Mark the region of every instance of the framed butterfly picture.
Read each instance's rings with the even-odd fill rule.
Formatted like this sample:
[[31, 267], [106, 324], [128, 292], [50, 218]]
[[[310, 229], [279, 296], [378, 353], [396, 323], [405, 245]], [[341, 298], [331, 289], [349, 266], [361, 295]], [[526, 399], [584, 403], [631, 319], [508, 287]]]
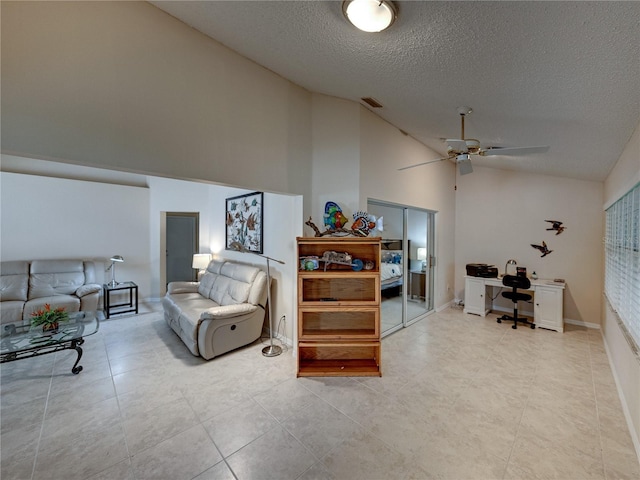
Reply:
[[225, 226], [226, 224], [225, 245], [227, 250], [238, 250], [236, 243], [241, 245], [245, 250], [262, 254], [263, 250], [263, 192], [254, 192], [248, 194], [232, 197], [226, 199], [226, 215]]

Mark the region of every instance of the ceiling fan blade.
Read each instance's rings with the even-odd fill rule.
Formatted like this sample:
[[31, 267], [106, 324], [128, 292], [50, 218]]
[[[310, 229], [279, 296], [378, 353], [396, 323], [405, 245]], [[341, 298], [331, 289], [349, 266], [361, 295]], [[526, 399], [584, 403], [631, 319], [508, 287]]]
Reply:
[[456, 162], [458, 166], [460, 175], [465, 175], [473, 172], [473, 168], [470, 159], [469, 155], [461, 155], [456, 158]]
[[459, 139], [447, 139], [445, 140], [450, 150], [454, 151], [458, 153], [464, 153], [468, 152], [468, 148], [467, 144], [465, 140]]
[[444, 160], [447, 160], [447, 158], [442, 158], [438, 159], [422, 162], [404, 167], [399, 168], [397, 169], [398, 171], [405, 170], [409, 169], [428, 164], [440, 162]]
[[482, 150], [478, 153], [483, 156], [508, 155], [524, 155], [538, 153], [544, 153], [548, 151], [550, 147], [548, 146], [535, 146], [531, 147], [494, 147]]

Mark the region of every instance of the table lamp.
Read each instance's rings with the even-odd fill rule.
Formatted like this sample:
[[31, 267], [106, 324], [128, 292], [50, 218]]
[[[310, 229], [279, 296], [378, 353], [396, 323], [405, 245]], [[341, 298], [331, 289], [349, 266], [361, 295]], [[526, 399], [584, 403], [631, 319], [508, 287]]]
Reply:
[[230, 242], [231, 249], [243, 253], [250, 253], [266, 259], [267, 269], [267, 298], [269, 318], [270, 338], [270, 345], [262, 349], [262, 353], [264, 356], [271, 357], [279, 355], [282, 353], [282, 347], [273, 344], [273, 318], [272, 313], [271, 292], [270, 294], [271, 287], [270, 266], [269, 262], [272, 260], [284, 265], [284, 262], [250, 250], [246, 249], [246, 247], [237, 241]]
[[[506, 262], [505, 266], [504, 275], [514, 275], [516, 274], [515, 267], [517, 264], [516, 260], [512, 259], [510, 259]], [[514, 267], [514, 271], [511, 273], [509, 273], [508, 269], [509, 265], [513, 265]]]
[[198, 270], [197, 275], [197, 280], [199, 281], [201, 276], [203, 272], [207, 267], [211, 259], [211, 254], [194, 254], [192, 262], [192, 268]]
[[112, 274], [112, 278], [110, 282], [108, 284], [109, 286], [114, 287], [118, 285], [118, 283], [115, 278], [115, 267], [116, 263], [121, 263], [125, 261], [121, 255], [115, 255], [110, 258], [111, 264], [107, 269], [107, 271], [111, 270]]
[[426, 257], [427, 259], [426, 252], [426, 248], [420, 247], [418, 248], [417, 249], [417, 260], [422, 261], [422, 263], [421, 267], [422, 271], [426, 271]]

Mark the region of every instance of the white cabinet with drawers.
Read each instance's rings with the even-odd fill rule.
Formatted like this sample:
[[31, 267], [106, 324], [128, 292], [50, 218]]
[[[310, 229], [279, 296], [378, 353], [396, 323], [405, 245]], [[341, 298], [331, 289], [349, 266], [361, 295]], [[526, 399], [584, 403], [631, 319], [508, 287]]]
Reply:
[[464, 312], [467, 313], [484, 316], [491, 310], [491, 303], [490, 298], [486, 293], [486, 286], [483, 278], [467, 277], [465, 281], [465, 297]]
[[563, 323], [563, 289], [538, 286], [534, 293], [534, 322], [538, 328], [544, 328], [554, 330], [562, 333], [564, 329]]
[[[534, 316], [534, 322], [537, 328], [543, 328], [563, 332], [564, 328], [563, 311], [563, 293], [566, 284], [547, 279], [531, 280], [531, 287], [527, 292], [533, 292]], [[491, 298], [499, 296], [498, 292], [492, 293], [495, 288], [509, 289], [504, 287], [500, 278], [486, 278], [465, 276], [465, 303], [464, 312], [485, 317], [493, 308]], [[489, 286], [492, 290], [487, 290]]]

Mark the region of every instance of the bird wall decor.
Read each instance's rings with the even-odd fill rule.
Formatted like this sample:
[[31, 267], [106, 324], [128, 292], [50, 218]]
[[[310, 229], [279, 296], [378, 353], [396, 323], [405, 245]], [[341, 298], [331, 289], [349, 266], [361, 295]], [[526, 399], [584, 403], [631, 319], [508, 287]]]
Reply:
[[553, 252], [553, 250], [549, 250], [545, 241], [542, 241], [542, 245], [531, 244], [532, 247], [542, 252], [541, 258]]
[[547, 222], [551, 223], [553, 227], [545, 229], [548, 231], [556, 231], [556, 235], [560, 234], [564, 231], [566, 227], [562, 225], [563, 223], [564, 222], [553, 220], [544, 220]]

